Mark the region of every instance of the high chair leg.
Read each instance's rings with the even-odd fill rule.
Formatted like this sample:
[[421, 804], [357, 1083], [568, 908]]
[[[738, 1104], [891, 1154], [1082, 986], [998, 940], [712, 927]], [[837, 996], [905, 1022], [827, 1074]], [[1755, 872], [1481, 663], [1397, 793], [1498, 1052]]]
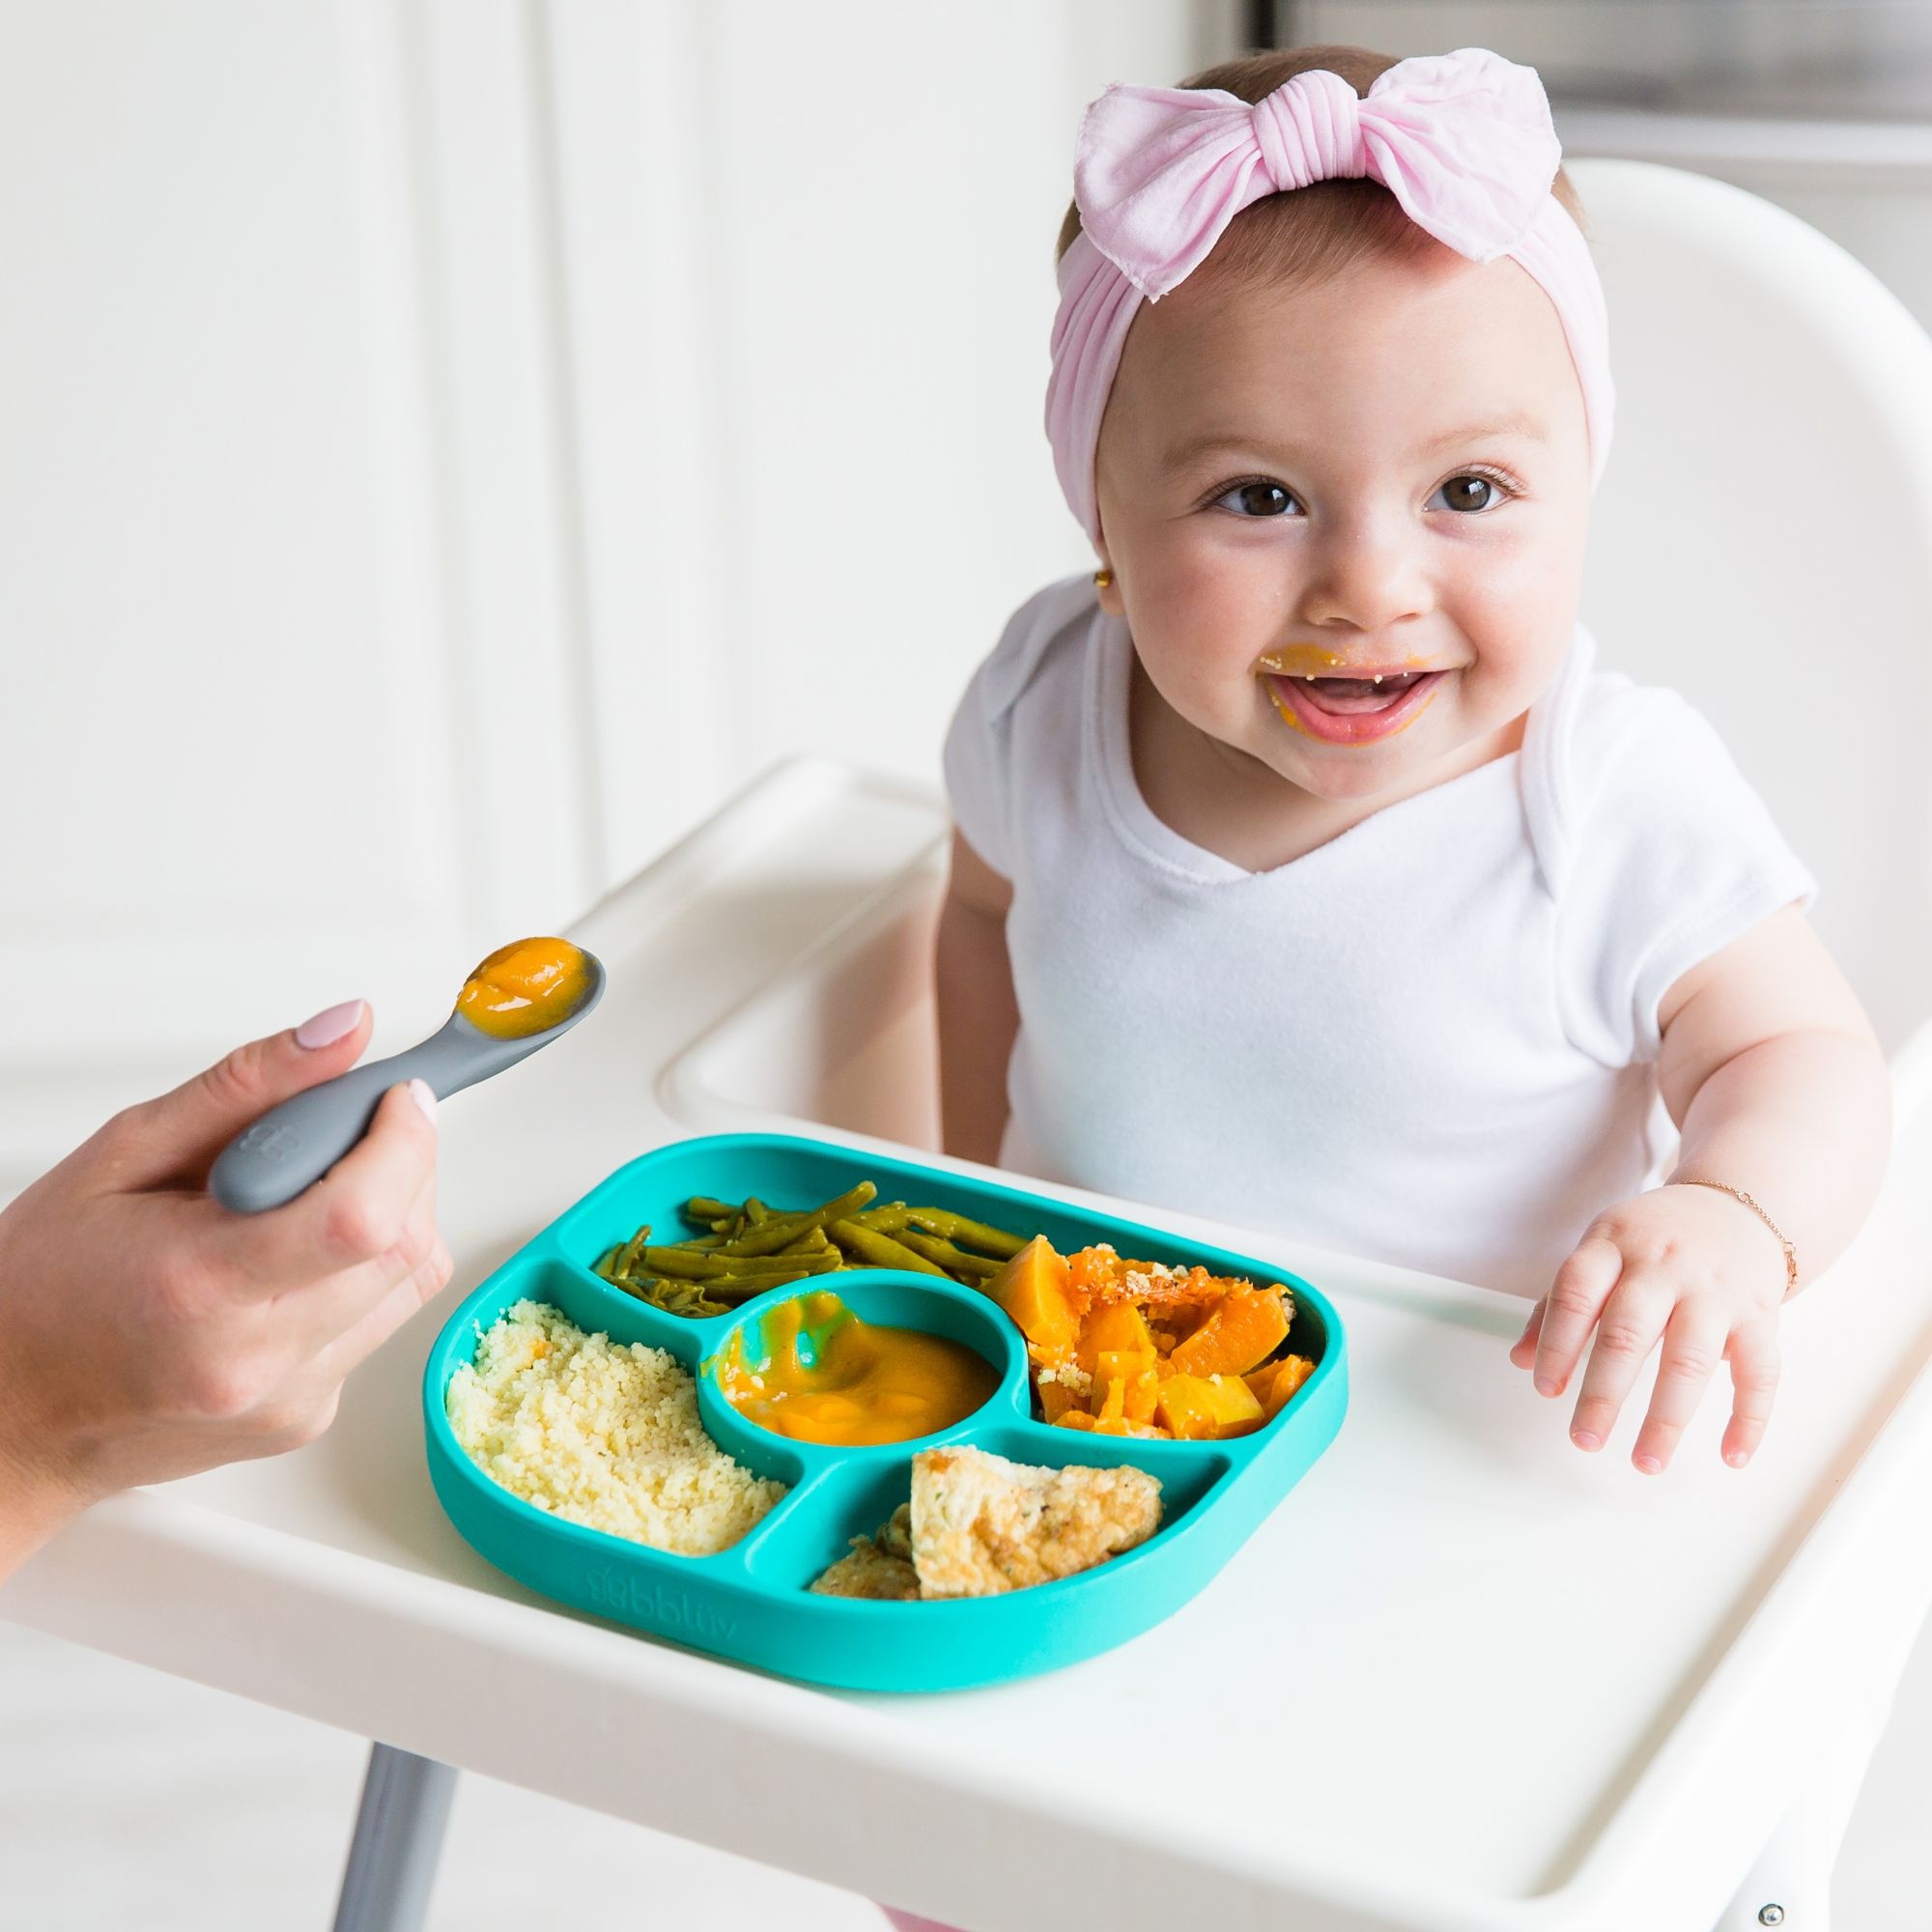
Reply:
[[1784, 1932], [1830, 1932], [1831, 1873], [1841, 1833], [1834, 1835], [1822, 1828], [1821, 1816], [1801, 1801], [1776, 1830], [1713, 1932], [1759, 1932], [1762, 1927], [1782, 1927]]
[[1895, 1668], [1880, 1667], [1861, 1705], [1848, 1709], [1845, 1721], [1820, 1745], [1800, 1781], [1794, 1800], [1712, 1932], [1759, 1932], [1762, 1927], [1781, 1927], [1783, 1932], [1830, 1932], [1832, 1872], [1878, 1742], [1890, 1718], [1897, 1682], [1905, 1661], [1901, 1655]]

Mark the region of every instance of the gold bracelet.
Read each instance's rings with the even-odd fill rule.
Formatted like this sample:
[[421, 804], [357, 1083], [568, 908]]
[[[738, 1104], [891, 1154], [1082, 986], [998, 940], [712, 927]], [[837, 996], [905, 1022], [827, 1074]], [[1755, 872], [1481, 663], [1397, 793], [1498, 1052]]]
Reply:
[[1726, 1182], [1674, 1177], [1667, 1184], [1707, 1186], [1727, 1193], [1750, 1209], [1763, 1223], [1782, 1248], [1786, 1265], [1786, 1287], [1784, 1298], [1788, 1298], [1797, 1286], [1798, 1265], [1794, 1247], [1750, 1194]]

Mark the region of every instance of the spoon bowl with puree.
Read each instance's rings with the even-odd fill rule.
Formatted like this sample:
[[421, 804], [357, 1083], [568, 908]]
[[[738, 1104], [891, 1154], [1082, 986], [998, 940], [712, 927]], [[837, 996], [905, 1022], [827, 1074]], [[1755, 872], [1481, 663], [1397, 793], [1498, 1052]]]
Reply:
[[605, 970], [596, 956], [559, 938], [522, 939], [488, 955], [466, 980], [450, 1016], [438, 1032], [403, 1053], [354, 1068], [277, 1104], [229, 1143], [213, 1165], [208, 1187], [221, 1205], [237, 1212], [259, 1212], [285, 1204], [320, 1178], [360, 1139], [387, 1089], [420, 1077], [440, 1099], [497, 1074], [554, 1040], [588, 1014], [604, 992]]

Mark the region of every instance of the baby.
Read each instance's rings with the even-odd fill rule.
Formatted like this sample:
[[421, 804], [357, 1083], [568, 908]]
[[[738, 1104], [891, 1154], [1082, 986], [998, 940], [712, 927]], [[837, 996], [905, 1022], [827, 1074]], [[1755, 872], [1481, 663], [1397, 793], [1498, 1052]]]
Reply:
[[1063, 486], [1101, 565], [1020, 609], [963, 697], [945, 753], [957, 828], [937, 959], [945, 1143], [954, 1153], [1519, 1293], [1535, 1302], [1511, 1357], [1552, 1398], [1583, 1368], [1571, 1440], [1599, 1449], [1661, 1343], [1634, 1465], [1662, 1471], [1722, 1358], [1734, 1390], [1722, 1457], [1742, 1467], [1762, 1438], [1778, 1375], [1778, 1306], [1845, 1247], [1876, 1194], [1890, 1133], [1888, 1077], [1869, 1021], [1804, 915], [1815, 888], [1707, 723], [1679, 696], [1598, 668], [1577, 614], [1590, 506], [1612, 424], [1602, 296], [1536, 74], [1480, 49], [1401, 62], [1349, 47], [1252, 55], [1172, 90], [1112, 88], [1083, 123], [1062, 255], [1047, 423]]

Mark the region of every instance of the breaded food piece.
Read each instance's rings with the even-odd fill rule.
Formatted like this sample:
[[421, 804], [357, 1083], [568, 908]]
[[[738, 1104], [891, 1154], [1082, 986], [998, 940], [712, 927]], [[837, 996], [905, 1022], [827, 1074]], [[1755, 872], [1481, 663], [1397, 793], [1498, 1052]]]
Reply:
[[927, 1600], [993, 1595], [1076, 1574], [1147, 1540], [1160, 1524], [1160, 1482], [1135, 1467], [1027, 1466], [969, 1446], [922, 1451], [913, 1460], [910, 1542], [921, 1592]]
[[809, 1586], [812, 1592], [836, 1597], [880, 1601], [912, 1601], [922, 1596], [919, 1578], [910, 1558], [890, 1553], [872, 1537], [854, 1537], [848, 1553], [833, 1564]]
[[881, 1552], [910, 1563], [913, 1559], [911, 1521], [911, 1506], [908, 1502], [900, 1504], [873, 1539]]

